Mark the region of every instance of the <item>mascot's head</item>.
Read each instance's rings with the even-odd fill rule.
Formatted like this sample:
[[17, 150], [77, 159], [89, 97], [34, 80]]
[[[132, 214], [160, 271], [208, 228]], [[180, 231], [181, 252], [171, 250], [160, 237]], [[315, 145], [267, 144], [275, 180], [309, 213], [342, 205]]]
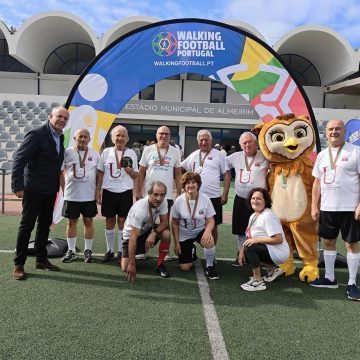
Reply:
[[297, 116], [293, 114], [285, 114], [279, 116], [267, 123], [263, 123], [259, 124], [252, 130], [259, 135], [258, 143], [263, 154], [270, 162], [282, 162], [293, 161], [308, 155], [312, 152], [316, 140], [314, 130], [308, 117], [306, 116]]

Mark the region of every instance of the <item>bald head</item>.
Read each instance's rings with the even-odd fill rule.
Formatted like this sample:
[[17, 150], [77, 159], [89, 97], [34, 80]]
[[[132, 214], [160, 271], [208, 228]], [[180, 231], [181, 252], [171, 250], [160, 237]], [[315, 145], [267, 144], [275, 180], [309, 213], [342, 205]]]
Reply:
[[156, 136], [157, 142], [160, 148], [166, 148], [169, 146], [170, 136], [170, 129], [166, 126], [162, 126], [157, 129], [157, 130]]
[[74, 137], [75, 147], [79, 150], [86, 150], [91, 139], [90, 138], [90, 134], [88, 130], [84, 128], [79, 128], [75, 133]]
[[325, 135], [329, 143], [329, 146], [332, 147], [336, 148], [343, 145], [345, 142], [345, 126], [343, 121], [334, 119], [335, 120], [331, 120], [326, 124], [326, 128]]

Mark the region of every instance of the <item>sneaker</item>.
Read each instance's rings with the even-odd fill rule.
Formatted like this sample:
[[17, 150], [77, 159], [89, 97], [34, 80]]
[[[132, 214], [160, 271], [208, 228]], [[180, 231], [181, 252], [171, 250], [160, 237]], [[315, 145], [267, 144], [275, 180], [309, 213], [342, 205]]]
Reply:
[[94, 259], [92, 255], [92, 251], [90, 249], [86, 249], [84, 252], [84, 262], [86, 263], [90, 263], [94, 262]]
[[337, 282], [335, 278], [334, 281], [330, 281], [330, 280], [324, 277], [320, 277], [320, 278], [309, 283], [312, 286], [322, 288], [328, 288], [335, 289], [339, 287], [338, 283]]
[[170, 276], [170, 275], [163, 264], [162, 265], [156, 266], [155, 271], [161, 278], [169, 278]]
[[59, 271], [60, 269], [59, 267], [51, 263], [50, 263], [48, 259], [44, 259], [46, 260], [40, 262], [38, 261], [35, 262], [35, 265], [36, 269], [39, 269], [53, 271]]
[[168, 255], [166, 255], [164, 260], [166, 261], [170, 261], [174, 260], [172, 256]]
[[355, 284], [352, 284], [347, 286], [347, 293], [348, 299], [355, 301], [360, 301], [360, 294], [359, 290]]
[[282, 275], [283, 275], [284, 272], [282, 268], [278, 267], [273, 268], [275, 269], [269, 270], [268, 268], [268, 274], [262, 279], [266, 282], [270, 282], [274, 281], [274, 280]]
[[109, 250], [109, 251], [106, 252], [103, 259], [102, 258], [102, 262], [109, 262], [113, 259], [115, 255], [114, 256], [114, 252], [113, 252]]
[[69, 263], [75, 259], [76, 259], [76, 254], [72, 250], [68, 250], [66, 254], [62, 259], [61, 261], [64, 263]]
[[142, 253], [144, 254], [138, 254], [135, 256], [136, 260], [147, 260], [148, 258], [148, 254], [146, 253]]
[[215, 266], [210, 266], [206, 267], [205, 273], [208, 278], [212, 280], [216, 280], [219, 279], [219, 276], [214, 267]]
[[238, 261], [238, 258], [239, 252], [238, 250], [237, 255], [233, 263], [232, 262], [232, 266], [236, 267], [240, 267], [240, 265]]
[[117, 256], [117, 262], [120, 266], [121, 265], [122, 255], [122, 251], [118, 251]]
[[266, 286], [265, 282], [261, 279], [262, 280], [257, 280], [254, 278], [252, 276], [248, 282], [241, 285], [241, 288], [246, 291], [257, 291], [266, 290]]

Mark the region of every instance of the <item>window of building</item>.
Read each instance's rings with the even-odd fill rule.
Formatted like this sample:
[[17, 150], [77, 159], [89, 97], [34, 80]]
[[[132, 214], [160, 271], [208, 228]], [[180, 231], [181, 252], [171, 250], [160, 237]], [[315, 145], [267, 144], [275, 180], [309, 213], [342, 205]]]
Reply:
[[299, 55], [291, 54], [284, 54], [280, 56], [285, 63], [287, 67], [291, 72], [298, 82], [303, 86], [321, 86], [321, 79], [319, 73], [317, 69], [310, 61], [303, 57]]
[[213, 81], [212, 80], [211, 85], [210, 102], [213, 103], [226, 103], [226, 85], [222, 84], [221, 82]]
[[6, 40], [4, 39], [0, 39], [0, 71], [9, 72], [16, 72], [33, 73], [33, 71], [17, 60], [13, 57], [9, 55], [8, 45]]
[[142, 100], [155, 100], [155, 84], [154, 84], [145, 88], [139, 92], [139, 99]]
[[95, 57], [95, 50], [93, 47], [86, 44], [78, 43], [69, 43], [60, 46], [53, 51], [48, 57], [45, 63], [44, 69], [44, 73], [57, 74], [80, 75], [86, 67]]

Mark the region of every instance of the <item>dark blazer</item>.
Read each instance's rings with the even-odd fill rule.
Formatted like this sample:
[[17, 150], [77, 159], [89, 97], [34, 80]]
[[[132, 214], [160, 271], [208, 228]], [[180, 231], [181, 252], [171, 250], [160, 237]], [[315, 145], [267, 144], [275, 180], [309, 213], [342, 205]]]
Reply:
[[58, 154], [56, 148], [56, 144], [50, 129], [48, 123], [28, 133], [27, 133], [19, 148], [14, 155], [12, 171], [12, 191], [15, 192], [24, 190], [41, 194], [55, 194], [59, 189], [59, 178], [64, 157], [64, 135], [60, 136], [60, 153]]

